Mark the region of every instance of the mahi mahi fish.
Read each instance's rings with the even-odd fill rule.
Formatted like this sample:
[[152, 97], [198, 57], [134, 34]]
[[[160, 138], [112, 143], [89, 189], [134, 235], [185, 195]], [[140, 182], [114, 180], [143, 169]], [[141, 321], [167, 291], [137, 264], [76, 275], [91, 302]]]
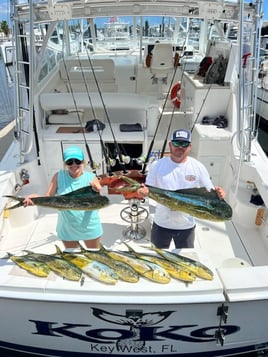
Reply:
[[[55, 196], [46, 196], [36, 197], [30, 198], [36, 206], [37, 205], [49, 208], [53, 208], [61, 210], [94, 210], [102, 208], [109, 204], [109, 199], [105, 196], [101, 195], [97, 192], [93, 190], [91, 186], [87, 186], [66, 194]], [[23, 206], [23, 202], [25, 199], [25, 197], [20, 197], [7, 195], [3, 197], [7, 197], [20, 202], [8, 208], [9, 209], [14, 209]]]
[[[196, 260], [186, 257], [182, 255], [167, 251], [168, 250], [161, 249], [152, 244], [150, 248], [156, 252], [162, 257], [168, 260], [173, 263], [177, 264], [180, 266], [184, 267], [200, 278], [208, 280], [212, 280], [214, 275], [212, 271], [207, 267], [203, 264], [199, 262]], [[147, 247], [143, 247], [147, 249], [149, 248]]]
[[[187, 269], [197, 276], [204, 279], [208, 280], [212, 280], [213, 278], [213, 273], [210, 269], [200, 262], [184, 256], [158, 248], [152, 244], [150, 248], [151, 249], [156, 252], [161, 256], [169, 261], [179, 265]], [[144, 246], [144, 247], [148, 249], [149, 248]]]
[[64, 278], [65, 279], [75, 281], [79, 281], [81, 278], [82, 274], [82, 270], [80, 269], [75, 265], [61, 258], [54, 255], [49, 255], [40, 253], [36, 253], [29, 251], [25, 250], [25, 251], [31, 259], [44, 263], [49, 266], [50, 269], [58, 275]]
[[129, 265], [121, 261], [115, 260], [108, 256], [109, 255], [104, 254], [99, 251], [92, 250], [88, 250], [84, 249], [79, 243], [81, 249], [81, 253], [87, 257], [94, 260], [98, 261], [107, 265], [114, 269], [118, 275], [119, 279], [130, 283], [135, 283], [139, 281], [139, 274]]
[[[152, 186], [147, 185], [149, 191], [148, 196], [157, 202], [167, 207], [173, 211], [181, 211], [197, 218], [213, 221], [224, 221], [232, 219], [232, 209], [228, 203], [224, 200], [219, 198], [217, 192], [214, 190], [208, 191], [205, 187], [188, 189], [172, 190], [162, 189]], [[140, 183], [128, 177], [122, 176], [118, 176], [118, 183], [114, 185], [113, 190], [117, 192], [122, 192], [137, 191], [140, 187]]]
[[73, 264], [83, 271], [87, 275], [94, 279], [102, 282], [108, 284], [115, 284], [118, 280], [118, 276], [114, 269], [98, 261], [96, 261], [85, 256], [66, 252], [62, 252], [58, 246], [56, 245], [57, 254], [61, 256], [64, 259]]
[[8, 252], [9, 259], [10, 259], [17, 265], [21, 268], [34, 275], [40, 277], [48, 277], [49, 273], [50, 273], [50, 269], [48, 265], [42, 262], [34, 260], [35, 259], [30, 258], [28, 254], [26, 255], [20, 256], [16, 256], [9, 253]]
[[131, 254], [132, 254], [141, 259], [146, 261], [150, 261], [160, 266], [166, 270], [169, 274], [172, 277], [179, 280], [186, 282], [192, 282], [196, 280], [196, 275], [194, 274], [186, 268], [183, 267], [168, 260], [158, 256], [150, 254], [142, 253], [136, 251], [130, 246], [126, 243], [124, 241], [124, 243], [128, 248]]
[[167, 278], [161, 274], [158, 273], [151, 265], [146, 262], [131, 256], [128, 254], [121, 251], [118, 251], [106, 250], [102, 244], [101, 246], [101, 251], [106, 254], [113, 259], [123, 262], [129, 265], [137, 272], [143, 277], [144, 277], [152, 281], [159, 283], [165, 283], [167, 282]]

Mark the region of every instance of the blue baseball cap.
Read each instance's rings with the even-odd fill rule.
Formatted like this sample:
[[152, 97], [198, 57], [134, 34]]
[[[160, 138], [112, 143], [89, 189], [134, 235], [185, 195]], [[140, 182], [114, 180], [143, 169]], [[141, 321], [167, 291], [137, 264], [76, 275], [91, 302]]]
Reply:
[[171, 141], [182, 141], [191, 142], [191, 132], [189, 130], [185, 129], [178, 129], [173, 132], [171, 139]]
[[65, 162], [69, 160], [70, 159], [79, 159], [77, 160], [83, 161], [84, 160], [84, 156], [83, 152], [80, 147], [74, 146], [70, 146], [72, 147], [69, 147], [64, 150], [63, 157]]

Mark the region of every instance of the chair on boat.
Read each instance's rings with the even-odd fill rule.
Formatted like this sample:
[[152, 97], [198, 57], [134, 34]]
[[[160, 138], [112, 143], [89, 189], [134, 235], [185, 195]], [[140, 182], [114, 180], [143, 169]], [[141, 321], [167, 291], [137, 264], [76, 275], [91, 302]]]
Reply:
[[151, 72], [153, 76], [152, 75], [153, 80], [153, 84], [158, 82], [159, 78], [163, 83], [167, 84], [167, 77], [170, 72], [174, 69], [173, 50], [172, 44], [170, 43], [156, 43], [153, 50], [150, 67]]

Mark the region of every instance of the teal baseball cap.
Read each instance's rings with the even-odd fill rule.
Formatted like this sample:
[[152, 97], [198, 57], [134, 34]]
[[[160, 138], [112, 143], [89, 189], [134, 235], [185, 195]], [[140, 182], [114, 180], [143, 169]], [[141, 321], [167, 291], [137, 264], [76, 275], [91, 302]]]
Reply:
[[84, 154], [80, 147], [75, 146], [71, 146], [71, 147], [66, 148], [63, 153], [63, 157], [65, 162], [69, 160], [70, 159], [77, 159], [81, 161], [85, 160], [84, 159]]

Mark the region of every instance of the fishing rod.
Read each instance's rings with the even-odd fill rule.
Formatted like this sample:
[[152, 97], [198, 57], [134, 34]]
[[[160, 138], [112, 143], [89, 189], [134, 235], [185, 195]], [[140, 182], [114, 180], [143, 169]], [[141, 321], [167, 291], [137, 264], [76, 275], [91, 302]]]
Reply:
[[[150, 158], [151, 152], [154, 145], [155, 140], [163, 115], [167, 102], [169, 94], [171, 90], [173, 82], [175, 78], [177, 71], [178, 63], [179, 59], [177, 59], [175, 65], [175, 67], [169, 87], [162, 109], [156, 128], [155, 132], [149, 147], [146, 158], [145, 158], [142, 170], [141, 171], [142, 174], [145, 174], [147, 165]], [[169, 126], [168, 131], [169, 131], [173, 117], [174, 116], [172, 115]], [[175, 107], [174, 106], [173, 114], [174, 114]]]
[[[163, 158], [165, 151], [168, 139], [168, 136], [170, 131], [171, 125], [173, 121], [175, 110], [175, 106], [174, 104], [171, 116], [168, 127], [166, 134], [165, 141], [164, 141], [160, 155], [160, 158]], [[185, 65], [184, 63], [184, 67], [182, 71], [181, 80], [179, 81], [183, 81], [182, 80], [185, 69]]]
[[[112, 177], [112, 168], [111, 170], [112, 164], [111, 166], [112, 159], [110, 159], [109, 155], [108, 150], [103, 141], [99, 122], [97, 121], [96, 123], [97, 127], [97, 131], [99, 136], [100, 142], [106, 165], [107, 171], [110, 177], [111, 175]], [[88, 84], [86, 80], [85, 75], [81, 62], [80, 58], [78, 53], [77, 53], [79, 64], [81, 71], [87, 94], [91, 107], [91, 109], [93, 113], [93, 116], [96, 120], [97, 118], [96, 113], [93, 105], [91, 97], [89, 91]]]
[[[172, 85], [176, 75], [179, 61], [180, 60], [179, 56], [175, 55], [174, 66], [174, 70], [170, 83], [169, 87], [162, 109], [157, 125], [155, 132], [149, 147], [146, 158], [145, 158], [142, 170], [141, 171], [142, 174], [145, 174], [148, 162], [150, 158], [152, 149], [155, 141], [156, 135], [158, 131], [163, 115], [167, 102], [169, 94], [171, 91]], [[174, 106], [167, 133], [165, 141], [162, 148], [161, 157], [163, 157], [167, 141], [168, 134], [172, 123], [175, 110], [175, 106]], [[187, 39], [189, 32], [189, 28], [188, 26], [188, 31], [186, 34], [184, 42], [182, 46], [182, 50], [183, 48], [184, 50]], [[183, 69], [182, 72], [180, 80], [181, 83], [184, 73], [185, 69]], [[186, 63], [183, 67], [185, 68]]]
[[169, 122], [168, 129], [166, 133], [165, 141], [164, 141], [160, 155], [160, 158], [163, 158], [165, 152], [166, 146], [167, 143], [170, 130], [174, 115], [175, 110], [175, 106], [173, 106], [173, 108], [171, 118]]
[[79, 120], [80, 126], [82, 129], [82, 133], [85, 144], [86, 149], [89, 160], [90, 165], [93, 172], [96, 172], [96, 166], [94, 162], [88, 145], [83, 126], [80, 115], [78, 109], [77, 103], [75, 97], [72, 87], [66, 64], [64, 57], [63, 55], [63, 61], [66, 73], [67, 78], [69, 85], [69, 87], [77, 114]]
[[213, 83], [212, 82], [209, 86], [205, 96], [201, 105], [198, 113], [197, 114], [196, 119], [195, 119], [191, 129], [191, 133], [192, 132], [196, 124], [201, 112], [203, 107], [205, 104]]
[[97, 87], [98, 93], [100, 97], [103, 107], [109, 126], [111, 131], [114, 143], [119, 160], [119, 163], [122, 168], [123, 174], [126, 174], [127, 172], [125, 165], [125, 161], [124, 160], [118, 144], [116, 140], [112, 126], [107, 110], [106, 106], [104, 102], [103, 98], [96, 75], [94, 69], [91, 59], [88, 53], [88, 49], [86, 49], [87, 56], [89, 61], [92, 73]]

